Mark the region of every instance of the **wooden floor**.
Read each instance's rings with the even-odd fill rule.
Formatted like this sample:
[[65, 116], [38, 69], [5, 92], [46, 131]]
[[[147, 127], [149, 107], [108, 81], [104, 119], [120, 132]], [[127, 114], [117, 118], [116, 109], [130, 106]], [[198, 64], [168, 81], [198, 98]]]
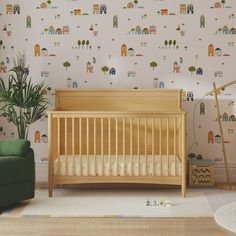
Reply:
[[145, 236], [200, 236], [229, 236], [233, 234], [226, 232], [217, 226], [212, 218], [192, 218], [184, 219], [180, 218], [176, 219], [170, 218], [166, 219], [142, 218], [71, 218], [0, 218], [0, 236], [6, 236], [10, 235], [15, 236], [78, 236], [82, 235], [85, 236], [91, 235], [102, 236]]

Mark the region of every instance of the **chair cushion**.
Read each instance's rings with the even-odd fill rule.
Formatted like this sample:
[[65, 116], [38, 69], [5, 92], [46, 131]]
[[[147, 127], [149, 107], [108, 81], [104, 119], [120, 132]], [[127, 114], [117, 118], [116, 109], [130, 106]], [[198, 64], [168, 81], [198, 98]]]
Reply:
[[17, 139], [19, 140], [12, 140], [0, 141], [0, 157], [3, 156], [25, 156], [29, 150], [30, 148], [30, 141], [22, 139]]
[[26, 180], [28, 175], [28, 160], [25, 158], [24, 158], [17, 156], [3, 156], [1, 157], [0, 158], [0, 186], [9, 184], [21, 182]]

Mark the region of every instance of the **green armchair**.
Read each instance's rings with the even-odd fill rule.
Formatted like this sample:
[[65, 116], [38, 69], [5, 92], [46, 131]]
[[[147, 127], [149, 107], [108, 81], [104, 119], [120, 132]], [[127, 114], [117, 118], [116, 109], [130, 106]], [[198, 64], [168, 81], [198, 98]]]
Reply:
[[12, 204], [16, 203], [23, 200], [29, 199], [34, 197], [35, 185], [35, 170], [34, 153], [30, 146], [30, 142], [26, 140], [20, 139], [18, 140], [0, 141], [0, 208], [8, 207]]

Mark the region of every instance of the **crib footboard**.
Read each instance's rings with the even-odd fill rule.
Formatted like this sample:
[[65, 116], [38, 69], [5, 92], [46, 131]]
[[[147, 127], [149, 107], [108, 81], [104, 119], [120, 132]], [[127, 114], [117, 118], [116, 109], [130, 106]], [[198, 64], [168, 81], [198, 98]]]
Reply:
[[57, 184], [103, 183], [148, 183], [157, 184], [182, 185], [182, 195], [185, 196], [186, 188], [186, 168], [185, 145], [185, 113], [181, 112], [172, 113], [160, 112], [141, 113], [133, 112], [80, 112], [54, 111], [49, 113], [48, 122], [49, 120], [49, 196], [52, 196], [53, 186]]

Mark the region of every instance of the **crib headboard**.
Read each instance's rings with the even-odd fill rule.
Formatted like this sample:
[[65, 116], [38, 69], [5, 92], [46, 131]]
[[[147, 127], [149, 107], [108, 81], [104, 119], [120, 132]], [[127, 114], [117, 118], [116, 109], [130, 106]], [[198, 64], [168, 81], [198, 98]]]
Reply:
[[181, 111], [181, 90], [173, 89], [145, 89], [140, 90], [130, 89], [118, 89], [108, 90], [92, 89], [88, 90], [82, 89], [56, 89], [56, 95], [55, 110], [58, 111], [130, 111], [144, 112], [161, 111], [172, 111], [174, 112]]

